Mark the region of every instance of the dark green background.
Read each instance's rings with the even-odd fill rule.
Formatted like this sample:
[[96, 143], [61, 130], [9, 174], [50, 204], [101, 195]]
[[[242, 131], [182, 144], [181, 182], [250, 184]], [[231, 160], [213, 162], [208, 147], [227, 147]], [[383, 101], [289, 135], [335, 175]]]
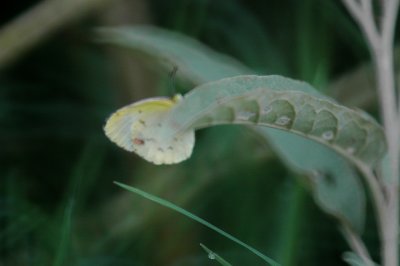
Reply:
[[[111, 182], [117, 180], [170, 200], [241, 239], [284, 265], [344, 265], [340, 255], [349, 248], [341, 236], [335, 220], [318, 209], [301, 178], [285, 168], [262, 139], [244, 127], [222, 126], [196, 132], [196, 145], [193, 156], [182, 164], [169, 166], [155, 166], [117, 147], [106, 138], [102, 130], [105, 119], [119, 107], [142, 98], [171, 94], [168, 75], [128, 53], [93, 42], [92, 30], [96, 27], [124, 22], [118, 12], [111, 21], [104, 18], [116, 6], [123, 9], [129, 21], [140, 21], [181, 32], [199, 40], [216, 50], [231, 55], [263, 74], [279, 74], [308, 81], [330, 95], [330, 85], [334, 80], [368, 60], [368, 51], [357, 28], [339, 1], [311, 0], [289, 0], [215, 1], [209, 0], [133, 1], [113, 2], [106, 7], [65, 26], [0, 71], [0, 265], [216, 265], [199, 246], [201, 242], [234, 265], [263, 265], [259, 258], [219, 235], [184, 217], [124, 191]], [[1, 7], [0, 23], [5, 24], [40, 1], [20, 0]], [[365, 238], [374, 258], [378, 259], [376, 231], [369, 211]], [[184, 84], [176, 84], [177, 90], [184, 92], [192, 89]], [[366, 104], [369, 111], [375, 112], [374, 101]], [[139, 2], [145, 8], [137, 10], [131, 2]]]

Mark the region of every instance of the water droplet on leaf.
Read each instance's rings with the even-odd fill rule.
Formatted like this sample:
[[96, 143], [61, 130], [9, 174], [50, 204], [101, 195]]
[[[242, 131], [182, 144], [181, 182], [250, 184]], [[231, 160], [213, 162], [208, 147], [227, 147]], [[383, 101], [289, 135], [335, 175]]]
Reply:
[[216, 259], [216, 257], [215, 253], [210, 252], [208, 255], [208, 258], [212, 260]]
[[332, 140], [334, 137], [334, 132], [332, 131], [325, 131], [324, 133], [323, 131], [322, 138], [325, 140]]
[[262, 111], [263, 114], [267, 114], [272, 111], [272, 108], [269, 106], [265, 106]]
[[280, 116], [280, 117], [276, 119], [275, 124], [283, 126], [287, 125], [292, 120], [287, 116]]
[[247, 111], [240, 111], [239, 113], [238, 111], [237, 119], [242, 120], [247, 120], [252, 117], [255, 116], [255, 113]]

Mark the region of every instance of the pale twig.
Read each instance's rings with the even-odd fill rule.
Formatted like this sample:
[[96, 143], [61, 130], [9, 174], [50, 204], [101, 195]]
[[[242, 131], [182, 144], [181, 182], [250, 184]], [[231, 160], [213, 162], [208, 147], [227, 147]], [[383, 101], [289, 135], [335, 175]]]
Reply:
[[362, 14], [361, 12], [360, 5], [357, 1], [353, 0], [343, 0], [344, 5], [346, 6], [348, 10], [357, 21], [361, 20]]
[[377, 217], [378, 228], [379, 228], [381, 234], [383, 233], [382, 230], [385, 225], [385, 211], [387, 204], [381, 184], [380, 184], [378, 179], [373, 173], [370, 168], [360, 164], [358, 167], [365, 179], [367, 184], [369, 187], [372, 197], [375, 210]]
[[382, 26], [382, 36], [383, 40], [388, 42], [389, 44], [393, 44], [394, 34], [396, 23], [396, 19], [399, 6], [399, 0], [390, 0], [384, 2], [383, 8], [385, 16], [383, 17]]
[[[392, 49], [388, 52], [393, 53], [393, 44], [395, 35], [395, 29], [397, 16], [399, 8], [400, 1], [398, 0], [392, 0], [384, 3], [384, 8], [386, 14], [386, 18], [383, 20], [382, 27], [382, 35], [383, 39], [387, 42], [384, 46], [391, 47]], [[398, 109], [400, 106], [400, 94], [398, 94], [398, 98], [397, 107]], [[396, 88], [396, 81], [394, 77], [393, 78], [393, 82], [392, 86]], [[398, 111], [398, 118], [400, 118], [400, 110], [396, 110]], [[398, 127], [400, 126], [400, 121], [396, 120], [398, 121]], [[400, 128], [398, 128], [398, 130], [400, 133]], [[393, 59], [393, 54], [391, 54], [391, 55]], [[394, 70], [392, 70], [392, 73], [394, 73]]]
[[398, 174], [399, 170], [398, 166], [399, 162], [399, 137], [400, 133], [399, 122], [399, 114], [397, 109], [400, 103], [400, 97], [396, 107], [395, 79], [393, 61], [393, 44], [396, 20], [399, 4], [399, 0], [387, 0], [383, 2], [383, 12], [380, 25], [381, 33], [379, 41], [380, 46], [370, 52], [373, 57], [376, 65], [378, 88], [381, 101], [380, 105], [382, 110], [386, 135], [389, 146], [389, 153], [391, 161], [392, 173], [396, 176], [393, 176], [391, 182], [398, 186]]
[[[379, 193], [386, 192], [386, 199], [383, 203], [374, 195], [374, 200], [380, 211], [377, 212], [379, 222], [378, 226], [382, 243], [382, 252], [383, 264], [386, 266], [398, 266], [398, 246], [399, 204], [399, 148], [400, 126], [399, 119], [400, 115], [397, 109], [400, 104], [400, 96], [396, 104], [396, 97], [393, 61], [393, 44], [396, 20], [399, 4], [399, 0], [390, 0], [382, 1], [382, 14], [377, 26], [375, 20], [371, 0], [362, 0], [359, 3], [354, 0], [343, 0], [343, 2], [358, 24], [364, 34], [367, 41], [374, 64], [377, 78], [378, 91], [382, 118], [388, 145], [388, 152], [390, 160], [390, 168], [391, 176], [384, 179], [379, 179], [381, 189]], [[371, 177], [366, 176], [367, 182], [370, 183]], [[373, 187], [370, 185], [372, 193], [375, 194]]]
[[41, 2], [29, 10], [7, 24], [0, 29], [0, 68], [10, 63], [39, 42], [43, 40], [57, 29], [69, 22], [99, 7], [110, 0], [46, 0]]
[[375, 265], [370, 256], [366, 247], [363, 242], [356, 233], [352, 231], [350, 227], [346, 224], [343, 224], [342, 228], [342, 232], [344, 236], [349, 244], [352, 250], [361, 258], [364, 263], [365, 266], [373, 266]]
[[385, 185], [388, 198], [388, 205], [386, 208], [386, 222], [383, 233], [382, 246], [383, 260], [385, 265], [398, 265], [399, 204], [399, 140], [400, 134], [399, 119], [400, 115], [397, 109], [400, 103], [399, 97], [396, 107], [395, 92], [395, 81], [393, 55], [393, 46], [395, 27], [399, 4], [399, 0], [386, 0], [383, 5], [383, 12], [381, 24], [381, 46], [375, 52], [375, 60], [377, 65], [378, 81], [378, 88], [382, 99], [381, 104], [386, 112], [384, 115], [385, 129], [389, 147], [389, 151], [391, 171], [391, 176], [389, 180]]
[[371, 50], [376, 48], [378, 45], [377, 41], [379, 38], [377, 29], [374, 23], [373, 14], [371, 10], [371, 5], [364, 2], [370, 2], [369, 0], [363, 1], [361, 4], [354, 0], [343, 0], [344, 5], [345, 5], [363, 32], [367, 39], [367, 43], [370, 47]]

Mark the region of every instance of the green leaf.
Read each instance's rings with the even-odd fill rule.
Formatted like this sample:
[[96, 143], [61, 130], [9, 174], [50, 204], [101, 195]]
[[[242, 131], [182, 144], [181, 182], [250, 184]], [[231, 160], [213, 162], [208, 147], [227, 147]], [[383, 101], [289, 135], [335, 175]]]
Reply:
[[214, 51], [195, 40], [184, 36], [175, 32], [171, 32], [154, 27], [148, 26], [141, 26], [138, 27], [99, 28], [96, 32], [98, 41], [123, 47], [130, 49], [136, 52], [157, 60], [163, 67], [170, 69], [172, 65], [178, 67], [177, 75], [180, 77], [196, 84], [201, 84], [207, 81], [221, 79], [219, 78], [230, 77], [245, 73], [252, 73], [249, 69], [230, 57]]
[[201, 218], [174, 204], [170, 202], [160, 198], [134, 187], [129, 186], [118, 182], [114, 181], [115, 184], [129, 191], [137, 194], [147, 199], [157, 203], [181, 214], [203, 225], [225, 237], [245, 248], [259, 257], [263, 260], [271, 265], [280, 265], [272, 259], [266, 256], [257, 250], [224, 231], [213, 225]]
[[[275, 141], [270, 143], [274, 149], [281, 157], [286, 159], [286, 163], [293, 169], [307, 177], [313, 191], [313, 196], [318, 205], [325, 211], [338, 219], [343, 223], [346, 223], [360, 234], [364, 225], [365, 215], [365, 195], [360, 181], [354, 168], [342, 157], [332, 150], [325, 146], [314, 142], [308, 139], [276, 129], [268, 128], [259, 128], [259, 131]], [[307, 156], [304, 155], [306, 150]]]
[[[314, 196], [316, 200], [323, 209], [343, 222], [348, 223], [356, 232], [361, 232], [364, 224], [365, 198], [362, 187], [355, 171], [343, 157], [336, 155], [339, 153], [359, 166], [366, 167], [375, 166], [384, 154], [386, 149], [382, 128], [371, 118], [365, 114], [340, 105], [327, 97], [321, 95], [310, 86], [305, 83], [277, 76], [240, 76], [207, 83], [192, 90], [169, 114], [169, 121], [171, 136], [190, 130], [218, 124], [246, 124], [271, 127], [281, 130], [265, 129], [258, 129], [270, 139], [273, 146], [288, 162], [291, 166], [300, 172], [309, 174], [310, 180], [314, 189]], [[354, 202], [350, 206], [347, 202]], [[296, 134], [288, 134], [284, 131]], [[310, 140], [317, 142], [313, 144]]]
[[[264, 136], [267, 141], [271, 143], [283, 160], [292, 169], [301, 173], [318, 173], [322, 176], [328, 176], [332, 182], [325, 184], [325, 178], [315, 178], [315, 174], [308, 174], [315, 184], [312, 188], [314, 195], [321, 208], [351, 225], [356, 231], [361, 232], [365, 214], [365, 198], [363, 188], [355, 172], [339, 154], [331, 152], [327, 156], [326, 151], [332, 151], [327, 147], [294, 134], [289, 134], [277, 129], [258, 127], [258, 132]], [[223, 78], [252, 72], [247, 68], [236, 61], [213, 51], [195, 40], [170, 31], [145, 27], [134, 27], [132, 28], [110, 28], [99, 31], [99, 38], [105, 42], [129, 48], [134, 52], [146, 54], [150, 58], [162, 65], [168, 63], [179, 66], [178, 73], [196, 85]], [[351, 199], [353, 207], [343, 204], [343, 198]], [[333, 191], [328, 184], [338, 184]], [[342, 174], [336, 169], [344, 169]], [[325, 154], [323, 160], [320, 154]], [[343, 190], [339, 187], [348, 187]], [[343, 185], [348, 181], [348, 186]], [[278, 131], [274, 135], [273, 131]]]
[[66, 259], [66, 256], [68, 248], [69, 239], [71, 235], [72, 220], [72, 216], [74, 209], [74, 199], [72, 196], [69, 200], [67, 205], [65, 209], [64, 218], [65, 216], [63, 223], [61, 227], [61, 235], [59, 247], [57, 250], [57, 252], [55, 260], [53, 264], [55, 266], [60, 266], [65, 265], [64, 263]]
[[243, 124], [272, 127], [288, 131], [326, 145], [352, 161], [357, 165], [364, 165], [364, 167], [373, 167], [379, 162], [386, 152], [386, 145], [383, 130], [379, 124], [366, 114], [338, 104], [333, 100], [320, 94], [306, 83], [279, 76], [261, 76], [247, 75], [228, 78], [204, 84], [195, 88], [182, 99], [170, 112], [166, 119], [170, 129], [171, 136], [191, 130], [221, 124]]

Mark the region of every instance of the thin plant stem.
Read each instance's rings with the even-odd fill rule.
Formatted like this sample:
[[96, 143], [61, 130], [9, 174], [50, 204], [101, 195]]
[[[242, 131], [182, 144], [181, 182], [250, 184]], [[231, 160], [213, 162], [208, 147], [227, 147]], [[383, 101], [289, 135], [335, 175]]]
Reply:
[[372, 16], [372, 10], [371, 13], [368, 7], [368, 4], [363, 3], [363, 7], [360, 6], [357, 1], [353, 0], [343, 0], [344, 5], [346, 6], [348, 10], [360, 27], [365, 36], [367, 40], [367, 44], [368, 44], [371, 51], [378, 47], [378, 32], [373, 20], [370, 20], [368, 17], [370, 13]]
[[[378, 225], [381, 237], [383, 265], [388, 266], [398, 266], [399, 202], [399, 148], [400, 126], [398, 107], [400, 104], [400, 97], [396, 100], [395, 79], [393, 57], [393, 45], [396, 21], [399, 5], [399, 0], [382, 0], [382, 13], [377, 23], [373, 11], [372, 0], [361, 0], [361, 2], [354, 0], [343, 0], [343, 2], [357, 23], [364, 34], [367, 41], [375, 68], [381, 113], [383, 120], [383, 124], [388, 145], [388, 153], [390, 160], [390, 168], [391, 176], [382, 179], [378, 179], [380, 187], [383, 188], [378, 191], [370, 185], [373, 194], [386, 194], [381, 196], [372, 198], [378, 207], [377, 212]], [[370, 183], [371, 176], [366, 176], [368, 182]], [[384, 201], [379, 200], [382, 196], [386, 196]]]
[[352, 249], [363, 261], [366, 266], [373, 266], [374, 264], [368, 252], [368, 251], [363, 242], [356, 233], [351, 230], [345, 223], [342, 228], [342, 232]]
[[40, 42], [61, 27], [90, 12], [99, 8], [103, 5], [112, 1], [110, 0], [44, 0], [39, 3], [21, 15], [11, 21], [0, 29], [0, 69], [11, 63], [35, 45]]
[[363, 175], [370, 190], [374, 207], [376, 213], [376, 217], [378, 225], [378, 229], [381, 235], [384, 234], [382, 230], [386, 223], [385, 220], [385, 213], [386, 205], [387, 205], [381, 185], [378, 178], [373, 173], [370, 168], [365, 167], [365, 166], [360, 164], [358, 167]]

